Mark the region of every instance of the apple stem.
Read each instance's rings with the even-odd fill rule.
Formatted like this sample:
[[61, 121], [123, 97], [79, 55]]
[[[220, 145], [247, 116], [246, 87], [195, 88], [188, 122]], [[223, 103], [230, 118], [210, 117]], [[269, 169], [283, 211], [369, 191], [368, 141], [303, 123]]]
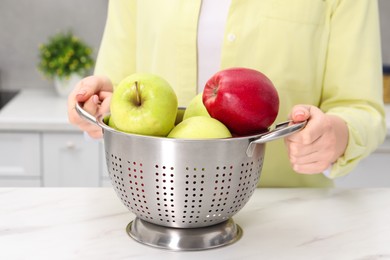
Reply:
[[216, 85], [213, 90], [214, 97], [215, 96], [216, 96], [218, 92], [218, 85]]
[[138, 81], [135, 81], [136, 97], [136, 101], [138, 106], [142, 105], [141, 104], [141, 100], [139, 88]]

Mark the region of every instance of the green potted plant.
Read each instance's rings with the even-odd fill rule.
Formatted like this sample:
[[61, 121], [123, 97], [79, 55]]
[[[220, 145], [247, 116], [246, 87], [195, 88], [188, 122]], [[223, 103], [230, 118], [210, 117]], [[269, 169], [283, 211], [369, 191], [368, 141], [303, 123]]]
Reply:
[[70, 31], [65, 33], [61, 32], [52, 36], [46, 43], [39, 46], [39, 59], [38, 70], [47, 78], [53, 80], [57, 91], [62, 96], [67, 96], [71, 91], [76, 83], [83, 77], [87, 75], [94, 65], [94, 61], [92, 57], [92, 49], [83, 41], [77, 37]]

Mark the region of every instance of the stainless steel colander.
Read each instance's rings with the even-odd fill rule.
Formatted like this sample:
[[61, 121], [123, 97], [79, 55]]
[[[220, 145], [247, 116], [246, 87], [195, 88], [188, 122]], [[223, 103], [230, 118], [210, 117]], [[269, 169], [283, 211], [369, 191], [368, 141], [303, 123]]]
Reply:
[[247, 203], [257, 186], [262, 168], [266, 142], [294, 133], [304, 127], [305, 122], [291, 125], [286, 122], [280, 125], [270, 132], [252, 136], [221, 139], [193, 140], [145, 136], [120, 132], [106, 125], [102, 116], [95, 118], [89, 114], [78, 104], [76, 109], [80, 115], [102, 128], [106, 155], [106, 159], [109, 175], [113, 186], [122, 203], [142, 221], [170, 228], [200, 228], [212, 226], [227, 221]]

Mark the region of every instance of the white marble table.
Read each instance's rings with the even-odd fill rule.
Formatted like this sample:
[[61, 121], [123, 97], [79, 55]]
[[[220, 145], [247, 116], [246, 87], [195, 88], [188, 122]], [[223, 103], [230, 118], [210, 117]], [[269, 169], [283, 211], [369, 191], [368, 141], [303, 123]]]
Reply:
[[261, 188], [257, 190], [249, 202], [233, 219], [242, 227], [244, 234], [238, 242], [222, 248], [192, 252], [177, 252], [157, 249], [137, 243], [129, 237], [125, 231], [125, 226], [135, 217], [121, 203], [111, 188], [2, 188], [0, 192], [0, 259], [174, 259], [196, 260], [203, 259], [390, 259], [390, 189], [275, 189]]

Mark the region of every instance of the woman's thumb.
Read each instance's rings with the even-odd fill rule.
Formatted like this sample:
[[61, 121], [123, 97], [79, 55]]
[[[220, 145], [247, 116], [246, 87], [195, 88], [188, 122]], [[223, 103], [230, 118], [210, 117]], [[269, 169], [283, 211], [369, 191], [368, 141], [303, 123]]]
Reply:
[[310, 115], [310, 106], [300, 105], [298, 105], [294, 107], [291, 114], [291, 120], [294, 122], [301, 122], [306, 120], [309, 119]]

